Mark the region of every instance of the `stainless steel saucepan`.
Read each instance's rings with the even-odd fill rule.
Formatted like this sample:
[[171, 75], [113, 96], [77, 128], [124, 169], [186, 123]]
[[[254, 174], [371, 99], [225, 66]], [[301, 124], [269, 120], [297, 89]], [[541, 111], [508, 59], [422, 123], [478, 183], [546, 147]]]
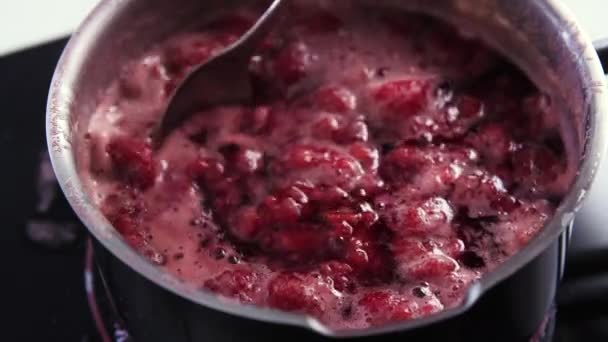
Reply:
[[[116, 278], [130, 299], [149, 292], [148, 305], [163, 305], [159, 298], [179, 304], [175, 314], [188, 321], [188, 340], [207, 340], [204, 325], [212, 316], [213, 324], [224, 325], [234, 339], [253, 341], [266, 334], [277, 339], [305, 336], [310, 340], [338, 337], [422, 336], [449, 337], [449, 341], [474, 340], [516, 340], [532, 334], [550, 308], [561, 275], [569, 228], [590, 187], [606, 145], [608, 105], [605, 77], [593, 44], [573, 18], [571, 13], [557, 0], [358, 0], [363, 4], [407, 9], [437, 16], [477, 34], [521, 68], [544, 91], [550, 94], [560, 109], [563, 134], [572, 168], [576, 175], [575, 182], [542, 232], [524, 249], [470, 288], [462, 305], [427, 318], [359, 331], [332, 331], [315, 318], [218, 300], [214, 295], [182, 282], [153, 265], [126, 244], [85, 192], [78, 173], [78, 152], [83, 146], [84, 133], [97, 104], [98, 96], [117, 76], [122, 65], [151, 46], [215, 13], [223, 7], [238, 4], [237, 0], [107, 0], [101, 2], [72, 37], [57, 67], [50, 91], [47, 112], [47, 140], [56, 175], [72, 207], [108, 256], [123, 269]], [[139, 341], [163, 340], [155, 329], [165, 326], [166, 322], [150, 322], [133, 334]], [[176, 326], [172, 341], [181, 341], [182, 332]], [[141, 318], [134, 314], [133, 322]], [[173, 319], [160, 315], [159, 319]]]

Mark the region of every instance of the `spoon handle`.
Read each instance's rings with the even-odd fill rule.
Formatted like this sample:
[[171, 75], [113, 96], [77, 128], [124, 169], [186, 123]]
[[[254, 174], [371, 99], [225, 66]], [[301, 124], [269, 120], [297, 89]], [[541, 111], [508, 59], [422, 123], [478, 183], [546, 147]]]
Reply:
[[[280, 13], [286, 6], [285, 6], [288, 1], [282, 0], [272, 0], [272, 2], [263, 14], [247, 32], [228, 49], [231, 50], [238, 50], [238, 54], [251, 55], [258, 48], [259, 44], [276, 25], [281, 18]], [[246, 49], [249, 53], [244, 53]]]

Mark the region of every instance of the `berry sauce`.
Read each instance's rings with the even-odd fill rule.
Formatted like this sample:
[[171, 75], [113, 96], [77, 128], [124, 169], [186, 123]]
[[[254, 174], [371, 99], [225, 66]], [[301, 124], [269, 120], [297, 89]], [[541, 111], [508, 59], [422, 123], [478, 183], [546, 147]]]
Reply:
[[291, 4], [289, 18], [262, 43], [249, 66], [255, 97], [251, 104], [203, 108], [169, 135], [160, 149], [152, 149], [149, 137], [171, 90], [193, 65], [205, 60], [239, 37], [254, 21], [259, 9], [244, 8], [217, 19], [195, 31], [170, 38], [127, 66], [101, 98], [86, 132], [86, 151], [79, 158], [80, 172], [95, 202], [128, 243], [158, 265], [179, 278], [231, 300], [311, 315], [334, 329], [358, 329], [427, 316], [459, 305], [468, 286], [526, 245], [542, 228], [569, 185], [557, 115], [548, 96], [541, 93], [522, 73], [476, 39], [464, 37], [455, 28], [421, 15], [356, 8], [349, 2], [302, 1]]

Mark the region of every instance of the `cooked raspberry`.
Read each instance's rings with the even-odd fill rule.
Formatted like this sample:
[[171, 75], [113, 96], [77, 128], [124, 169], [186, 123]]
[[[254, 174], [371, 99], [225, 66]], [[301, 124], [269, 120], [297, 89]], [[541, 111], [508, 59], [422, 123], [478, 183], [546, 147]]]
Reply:
[[146, 142], [132, 138], [123, 137], [113, 139], [107, 147], [107, 151], [111, 158], [115, 169], [120, 177], [124, 178], [126, 182], [144, 190], [150, 187], [154, 184], [156, 177], [156, 164], [153, 158], [151, 146]]
[[445, 236], [451, 233], [450, 225], [454, 216], [454, 212], [451, 206], [444, 198], [438, 197], [434, 197], [425, 200], [411, 201], [400, 203], [384, 211], [382, 215], [388, 227], [392, 229], [396, 234], [407, 236], [414, 235], [423, 236], [434, 235]]
[[442, 241], [438, 241], [439, 246], [438, 247], [447, 255], [452, 258], [458, 258], [465, 249], [465, 245], [463, 241], [458, 238], [452, 237]]
[[246, 241], [250, 240], [257, 234], [260, 229], [261, 220], [255, 207], [243, 207], [230, 225], [230, 230], [233, 235], [239, 239]]
[[126, 237], [130, 238], [135, 235], [139, 235], [138, 232], [139, 224], [140, 226], [139, 220], [128, 215], [117, 215], [109, 219], [116, 230], [121, 234]]
[[274, 224], [278, 223], [283, 224], [295, 223], [299, 218], [302, 212], [302, 204], [297, 202], [293, 197], [282, 197], [268, 196], [261, 204], [259, 208], [259, 215], [265, 224]]
[[125, 189], [120, 192], [108, 196], [103, 202], [101, 209], [113, 226], [125, 239], [131, 246], [138, 248], [145, 245], [144, 234], [141, 233], [141, 225], [143, 218], [147, 211], [146, 207], [140, 194], [135, 190]]
[[321, 297], [321, 286], [315, 284], [315, 280], [305, 276], [292, 273], [281, 273], [271, 280], [268, 286], [268, 304], [273, 307], [277, 308], [281, 310], [311, 313], [319, 313], [326, 307]]
[[211, 184], [214, 182], [221, 180], [224, 176], [225, 170], [224, 166], [221, 162], [216, 159], [210, 158], [202, 158], [195, 161], [188, 166], [187, 172], [191, 178], [197, 181], [205, 182]]
[[558, 159], [554, 152], [548, 148], [543, 146], [526, 145], [515, 151], [512, 156], [513, 174], [514, 180], [525, 190], [533, 194], [546, 191], [551, 191], [551, 187], [558, 177], [564, 170], [564, 161]]
[[342, 127], [341, 119], [338, 115], [326, 113], [323, 113], [315, 122], [312, 127], [313, 135], [318, 138], [323, 139], [327, 139], [332, 140], [340, 130]]
[[508, 213], [517, 207], [517, 200], [507, 192], [501, 179], [482, 171], [477, 172], [466, 176], [460, 179], [456, 184], [451, 199], [454, 204], [467, 208], [469, 217], [475, 218], [480, 217], [494, 216], [501, 214]]
[[352, 227], [358, 226], [361, 222], [362, 218], [362, 214], [353, 210], [349, 208], [342, 208], [334, 210], [323, 213], [323, 220], [331, 226], [334, 227], [341, 227], [347, 224], [350, 228], [350, 234], [352, 234]]
[[353, 268], [360, 282], [364, 284], [372, 284], [385, 282], [390, 280], [392, 276], [392, 272], [393, 262], [390, 253], [387, 249], [376, 242], [377, 238], [373, 237], [377, 232], [372, 232], [358, 231], [355, 237], [350, 238], [345, 244], [344, 261]]
[[353, 271], [351, 267], [347, 264], [335, 261], [331, 261], [323, 264], [318, 268], [321, 274], [329, 278], [332, 282], [335, 289], [342, 292], [354, 292], [356, 286], [355, 282], [352, 278]]
[[349, 155], [336, 149], [321, 148], [309, 145], [293, 145], [288, 148], [287, 154], [283, 158], [282, 168], [291, 179], [311, 182], [316, 185], [339, 186], [350, 189], [363, 174], [364, 172], [359, 162]]
[[453, 272], [458, 270], [459, 266], [455, 260], [442, 253], [428, 253], [427, 255], [417, 260], [407, 262], [406, 260], [400, 259], [399, 255], [394, 256], [399, 263], [397, 267], [397, 274], [404, 279], [413, 280], [425, 280], [445, 276]]
[[163, 67], [155, 63], [151, 62], [154, 58], [150, 56], [150, 60], [145, 60], [139, 63], [136, 63], [131, 70], [124, 70], [121, 75], [119, 81], [119, 90], [121, 95], [130, 100], [152, 100], [159, 95], [158, 89], [150, 85], [155, 83], [160, 84], [164, 83], [166, 80], [163, 74]]
[[426, 79], [408, 79], [404, 80], [390, 81], [378, 86], [372, 89], [372, 99], [380, 106], [380, 110], [383, 112], [382, 117], [393, 121], [402, 120], [417, 114], [427, 106], [428, 102], [428, 91], [430, 87], [430, 80]]
[[232, 144], [220, 148], [220, 152], [223, 154], [226, 161], [234, 171], [240, 174], [244, 174], [245, 175], [255, 173], [263, 167], [263, 153], [257, 149]]
[[308, 194], [311, 200], [320, 204], [324, 204], [328, 206], [335, 206], [343, 204], [348, 202], [350, 198], [349, 194], [343, 189], [337, 186], [319, 186], [308, 190]]
[[395, 240], [392, 245], [392, 251], [394, 255], [396, 263], [396, 274], [403, 279], [410, 280], [424, 280], [447, 275], [457, 270], [459, 266], [455, 260], [444, 253], [441, 248], [451, 248], [452, 246], [425, 242], [417, 238], [402, 237]]
[[290, 85], [299, 81], [309, 73], [315, 58], [309, 49], [307, 45], [301, 42], [298, 42], [287, 45], [283, 50], [281, 50], [275, 60], [274, 71], [279, 79], [286, 85]]
[[410, 301], [405, 298], [400, 298], [388, 292], [381, 292], [379, 291], [366, 294], [358, 303], [365, 312], [370, 315], [368, 318], [373, 321], [382, 320], [382, 323], [393, 321], [406, 320], [412, 318], [414, 315], [410, 306]]
[[377, 149], [368, 144], [360, 143], [354, 143], [349, 148], [349, 153], [356, 158], [367, 171], [374, 172], [378, 169], [379, 165], [379, 161], [380, 155]]
[[271, 107], [265, 106], [256, 106], [252, 111], [247, 111], [245, 117], [245, 121], [243, 125], [243, 130], [250, 130], [255, 133], [259, 133], [265, 130], [269, 125], [271, 119], [272, 111]]
[[219, 51], [223, 47], [220, 41], [206, 37], [188, 37], [182, 41], [178, 42], [167, 48], [165, 54], [165, 62], [169, 71], [180, 76], [189, 68], [203, 62]]
[[221, 180], [213, 183], [206, 183], [204, 188], [208, 191], [207, 196], [207, 200], [211, 202], [212, 208], [215, 214], [225, 217], [233, 210], [235, 210], [243, 201], [243, 189], [239, 186], [237, 181], [233, 178], [225, 178]]
[[441, 116], [436, 119], [438, 124], [438, 126], [434, 133], [434, 134], [448, 138], [459, 137], [467, 133], [470, 129], [484, 118], [485, 114], [485, 108], [483, 103], [480, 99], [470, 96], [463, 95], [456, 98], [453, 104], [450, 104], [443, 109], [442, 118]]
[[483, 117], [484, 113], [484, 109], [483, 104], [479, 99], [469, 96], [462, 96], [458, 98], [456, 106], [459, 112], [459, 117], [466, 119], [464, 120], [471, 119], [477, 120]]
[[381, 193], [386, 190], [386, 183], [376, 175], [367, 174], [362, 177], [358, 183], [358, 187], [353, 190], [352, 193], [353, 196], [363, 199], [369, 199]]
[[367, 142], [369, 139], [370, 134], [368, 126], [364, 121], [356, 121], [352, 122], [341, 130], [335, 140], [340, 143], [346, 143], [354, 141]]
[[368, 322], [375, 325], [406, 320], [435, 313], [443, 309], [441, 303], [431, 294], [420, 300], [416, 300], [406, 295], [402, 295], [389, 291], [368, 292], [358, 303], [363, 313], [367, 318]]
[[517, 128], [523, 129], [526, 135], [531, 136], [543, 137], [549, 134], [553, 134], [557, 131], [559, 131], [559, 121], [560, 115], [557, 114], [550, 98], [544, 94], [535, 94], [525, 98], [522, 102], [521, 120], [525, 120], [528, 124]]
[[287, 168], [304, 168], [314, 166], [320, 163], [324, 162], [329, 161], [330, 155], [329, 150], [309, 145], [294, 145], [289, 148], [284, 160]]
[[494, 233], [494, 241], [499, 244], [505, 253], [512, 255], [529, 242], [541, 229], [549, 218], [553, 209], [547, 201], [542, 200], [529, 203], [524, 203], [503, 220], [488, 226], [488, 230]]
[[251, 271], [245, 270], [236, 270], [234, 271], [226, 271], [214, 278], [207, 280], [204, 284], [205, 288], [219, 294], [245, 302], [253, 302], [260, 291], [259, 285], [257, 283], [257, 275]]
[[315, 106], [322, 110], [337, 113], [346, 113], [354, 111], [357, 107], [357, 97], [350, 91], [343, 87], [334, 86], [323, 88], [316, 92], [313, 97], [313, 106]]
[[424, 153], [421, 149], [414, 147], [404, 146], [393, 150], [383, 158], [380, 169], [381, 175], [385, 178], [394, 182], [403, 179], [408, 180], [415, 174], [425, 166], [432, 161], [429, 156]]
[[477, 132], [470, 135], [467, 140], [478, 150], [484, 159], [486, 161], [492, 165], [499, 165], [507, 161], [510, 157], [511, 152], [516, 148], [516, 144], [504, 125], [494, 122], [481, 126]]
[[316, 227], [308, 226], [302, 225], [285, 229], [272, 233], [270, 245], [268, 248], [292, 259], [303, 261], [310, 261], [310, 258], [318, 257], [327, 254], [327, 238], [320, 233]]

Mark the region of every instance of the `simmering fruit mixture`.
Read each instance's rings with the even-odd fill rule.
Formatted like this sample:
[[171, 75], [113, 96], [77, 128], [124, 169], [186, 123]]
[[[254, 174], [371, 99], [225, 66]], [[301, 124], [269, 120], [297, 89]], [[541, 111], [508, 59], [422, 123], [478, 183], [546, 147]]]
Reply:
[[311, 315], [334, 329], [357, 329], [427, 316], [458, 305], [468, 286], [526, 245], [541, 230], [567, 187], [565, 157], [558, 119], [549, 97], [542, 94], [519, 71], [481, 43], [459, 33], [458, 29], [421, 15], [354, 7], [350, 2], [294, 1], [282, 25], [265, 39], [250, 62], [250, 76], [255, 93], [251, 103], [202, 108], [170, 134], [159, 148], [153, 148], [149, 139], [172, 90], [194, 64], [204, 61], [240, 36], [253, 22], [261, 9], [242, 8], [208, 21], [200, 30], [175, 36], [124, 67], [123, 72], [102, 96], [86, 132], [87, 152], [80, 158], [81, 173], [93, 198], [125, 240], [155, 263], [184, 280], [231, 300]]

